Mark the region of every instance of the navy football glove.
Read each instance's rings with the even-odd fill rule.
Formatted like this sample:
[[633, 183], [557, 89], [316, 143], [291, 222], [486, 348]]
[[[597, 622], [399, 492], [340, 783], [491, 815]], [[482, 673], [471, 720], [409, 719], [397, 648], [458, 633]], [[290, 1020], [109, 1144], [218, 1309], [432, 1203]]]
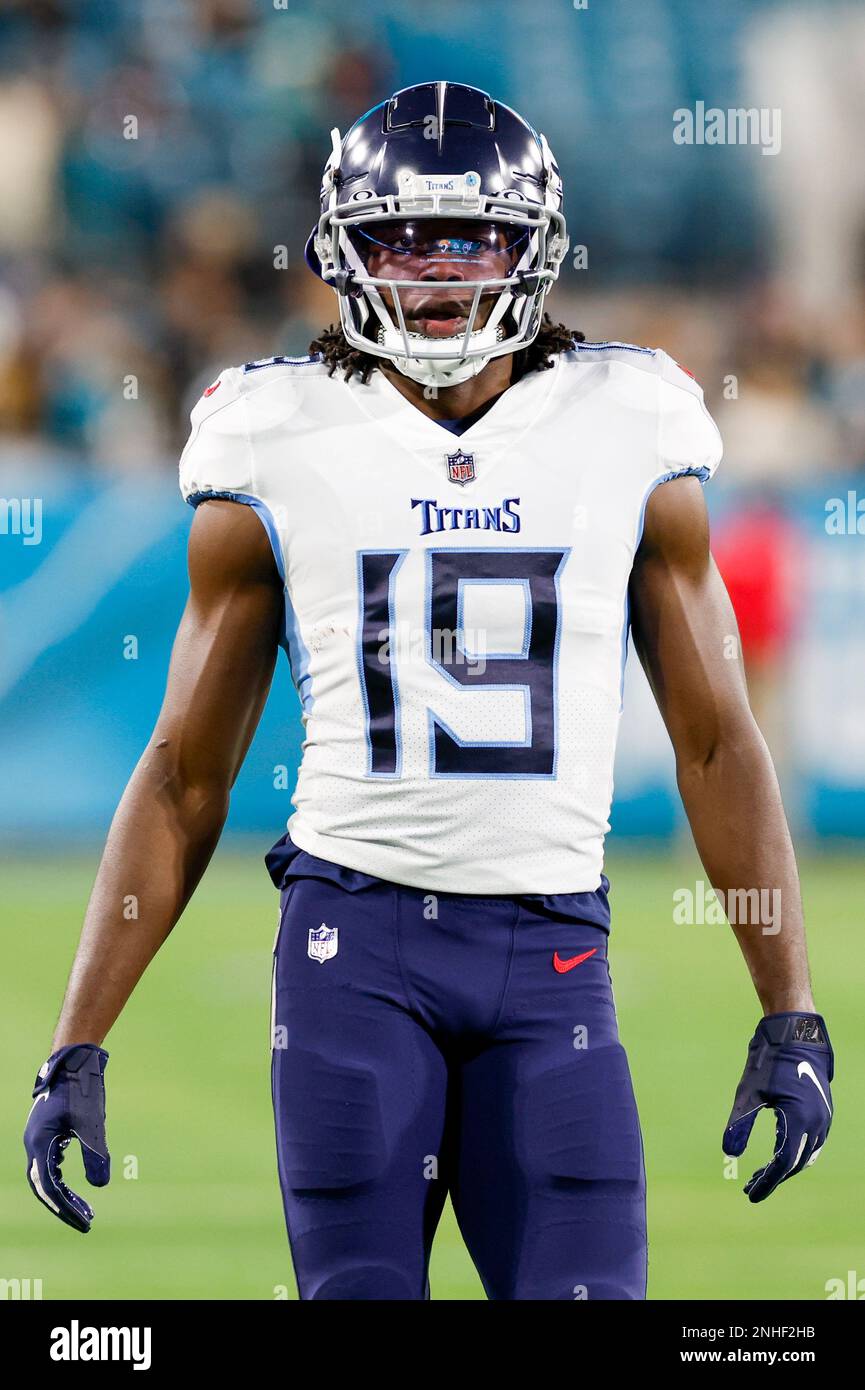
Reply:
[[107, 1185], [110, 1177], [110, 1159], [105, 1138], [105, 1093], [103, 1077], [109, 1054], [94, 1044], [86, 1043], [67, 1046], [52, 1054], [39, 1070], [33, 1094], [35, 1098], [24, 1133], [24, 1143], [27, 1154], [27, 1179], [35, 1195], [63, 1221], [83, 1233], [88, 1233], [94, 1213], [91, 1206], [62, 1182], [61, 1165], [64, 1152], [74, 1136], [80, 1141], [86, 1177], [90, 1184], [99, 1187]]
[[828, 1135], [833, 1113], [830, 1086], [834, 1073], [834, 1057], [824, 1020], [821, 1015], [786, 1012], [763, 1017], [749, 1045], [748, 1057], [722, 1143], [723, 1152], [736, 1157], [745, 1151], [758, 1110], [770, 1106], [776, 1114], [776, 1149], [768, 1165], [756, 1171], [743, 1189], [753, 1203], [764, 1200], [781, 1183], [815, 1161]]

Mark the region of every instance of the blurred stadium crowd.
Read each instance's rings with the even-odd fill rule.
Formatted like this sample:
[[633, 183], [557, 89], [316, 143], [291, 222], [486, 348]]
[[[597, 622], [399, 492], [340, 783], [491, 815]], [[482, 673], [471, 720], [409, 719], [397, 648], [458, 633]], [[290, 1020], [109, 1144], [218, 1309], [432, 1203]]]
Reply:
[[[380, 0], [345, 9], [317, 0], [0, 0], [0, 502], [0, 613], [4, 635], [0, 701], [9, 783], [32, 791], [0, 811], [4, 831], [41, 836], [48, 814], [42, 789], [55, 758], [65, 769], [64, 796], [51, 796], [51, 815], [86, 832], [105, 823], [158, 707], [174, 619], [185, 597], [183, 554], [189, 521], [173, 481], [193, 402], [224, 365], [280, 353], [299, 354], [336, 314], [332, 294], [302, 263], [333, 125], [342, 129], [395, 88], [443, 77], [480, 86], [523, 112], [549, 139], [563, 172], [572, 254], [549, 301], [550, 313], [589, 338], [663, 346], [699, 378], [725, 441], [725, 464], [708, 493], [714, 552], [736, 608], [753, 706], [778, 764], [795, 819], [820, 835], [865, 836], [865, 645], [860, 634], [865, 575], [856, 522], [839, 538], [824, 525], [827, 498], [856, 496], [865, 466], [865, 166], [859, 145], [865, 121], [865, 6], [852, 0], [728, 0], [716, 7], [699, 0], [496, 0], [430, 0], [423, 6]], [[664, 834], [679, 813], [667, 740], [635, 661], [630, 663], [617, 780], [616, 831]], [[674, 112], [697, 105], [780, 111], [781, 150], [674, 142]], [[270, 702], [254, 768], [241, 778], [233, 809], [236, 825], [275, 825], [283, 811], [268, 802], [273, 745], [290, 761], [301, 735]], [[18, 497], [45, 499], [45, 542], [32, 547], [10, 526]], [[140, 663], [112, 661], [119, 631], [149, 633]]]
[[[97, 472], [169, 469], [185, 436], [188, 405], [224, 363], [304, 350], [317, 330], [333, 318], [332, 295], [304, 269], [301, 248], [316, 211], [319, 180], [333, 124], [343, 128], [395, 86], [449, 72], [493, 89], [546, 131], [563, 168], [572, 241], [588, 249], [588, 269], [565, 268], [550, 311], [589, 336], [664, 345], [699, 376], [726, 440], [726, 478], [771, 483], [823, 468], [853, 470], [865, 467], [865, 198], [843, 219], [849, 283], [821, 306], [805, 247], [785, 247], [776, 227], [797, 187], [797, 152], [785, 146], [786, 174], [753, 148], [688, 150], [672, 142], [672, 110], [697, 98], [747, 103], [764, 87], [768, 104], [799, 79], [825, 88], [824, 125], [844, 63], [865, 52], [865, 28], [854, 11], [812, 5], [813, 32], [762, 3], [733, 0], [718, 17], [691, 0], [651, 0], [581, 15], [563, 3], [551, 5], [541, 57], [512, 60], [526, 38], [526, 8], [513, 0], [466, 15], [446, 0], [417, 12], [389, 0], [373, 0], [358, 13], [271, 0], [8, 0], [0, 13], [0, 413], [5, 459], [37, 458]], [[850, 27], [846, 42], [821, 63], [819, 11]], [[851, 197], [842, 141], [828, 157]], [[765, 69], [764, 56], [787, 59], [781, 79]], [[284, 246], [286, 269], [273, 265]]]

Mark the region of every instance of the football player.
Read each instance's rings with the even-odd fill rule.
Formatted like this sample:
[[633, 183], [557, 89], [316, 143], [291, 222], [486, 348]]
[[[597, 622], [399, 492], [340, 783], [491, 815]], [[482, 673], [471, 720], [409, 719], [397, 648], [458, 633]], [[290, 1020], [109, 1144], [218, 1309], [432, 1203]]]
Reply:
[[[42, 1202], [81, 1232], [90, 1228], [92, 1209], [63, 1182], [59, 1159], [73, 1136], [80, 1138], [91, 1183], [108, 1181], [102, 1043], [143, 971], [182, 913], [217, 844], [235, 780], [266, 700], [278, 647], [286, 649], [302, 704], [305, 740], [289, 829], [267, 858], [282, 904], [274, 956], [272, 1079], [280, 1185], [302, 1299], [424, 1299], [431, 1243], [447, 1192], [489, 1298], [498, 1299], [643, 1299], [646, 1291], [645, 1176], [637, 1110], [612, 996], [607, 950], [610, 915], [602, 860], [629, 630], [675, 747], [679, 788], [702, 860], [717, 892], [780, 893], [783, 919], [733, 921], [762, 1009], [723, 1144], [738, 1155], [762, 1106], [777, 1113], [777, 1149], [745, 1189], [756, 1202], [813, 1161], [830, 1128], [832, 1050], [811, 996], [795, 860], [770, 758], [750, 712], [740, 662], [728, 659], [734, 616], [710, 555], [702, 486], [718, 467], [722, 445], [696, 382], [663, 351], [615, 342], [588, 343], [546, 317], [543, 305], [568, 249], [560, 177], [547, 141], [514, 111], [469, 86], [439, 82], [401, 90], [334, 138], [306, 260], [336, 293], [340, 317], [303, 358], [275, 358], [226, 369], [196, 405], [181, 465], [181, 491], [196, 510], [189, 544], [190, 597], [176, 640], [163, 710], [111, 828], [49, 1060], [40, 1073], [26, 1136], [28, 1181]], [[134, 925], [121, 917], [128, 894], [140, 902]]]

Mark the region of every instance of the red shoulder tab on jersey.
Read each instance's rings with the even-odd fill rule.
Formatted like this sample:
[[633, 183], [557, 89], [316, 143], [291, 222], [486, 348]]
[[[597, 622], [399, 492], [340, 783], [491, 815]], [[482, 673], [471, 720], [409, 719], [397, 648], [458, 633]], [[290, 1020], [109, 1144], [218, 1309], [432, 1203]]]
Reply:
[[210, 396], [217, 390], [221, 383], [221, 378], [203, 391], [203, 398], [206, 398]]
[[696, 381], [698, 380], [692, 372], [682, 364], [676, 361], [676, 364], [687, 376]]

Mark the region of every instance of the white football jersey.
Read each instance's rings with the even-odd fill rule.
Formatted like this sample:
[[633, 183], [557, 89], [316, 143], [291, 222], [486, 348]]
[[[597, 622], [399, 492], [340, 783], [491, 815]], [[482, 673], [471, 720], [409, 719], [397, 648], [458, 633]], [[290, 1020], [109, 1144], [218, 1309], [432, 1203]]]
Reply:
[[288, 826], [293, 843], [311, 854], [384, 879], [424, 889], [489, 894], [590, 892], [599, 886], [610, 805], [628, 631], [628, 585], [648, 498], [659, 483], [690, 472], [705, 481], [720, 463], [721, 443], [698, 384], [663, 352], [615, 343], [581, 344], [512, 386], [460, 437], [422, 414], [376, 369], [367, 384], [333, 375], [316, 359], [275, 359], [226, 370], [192, 411], [192, 431], [181, 460], [181, 487], [189, 502], [224, 496], [254, 506], [267, 529], [285, 587], [285, 645], [303, 706], [304, 750]]

